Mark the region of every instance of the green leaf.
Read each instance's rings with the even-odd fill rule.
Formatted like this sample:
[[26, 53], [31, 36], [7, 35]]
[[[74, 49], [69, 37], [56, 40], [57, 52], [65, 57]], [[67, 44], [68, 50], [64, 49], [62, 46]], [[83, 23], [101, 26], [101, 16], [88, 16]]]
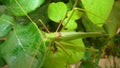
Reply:
[[[84, 55], [84, 48], [85, 50], [84, 45], [81, 39], [74, 39], [76, 40], [66, 41], [68, 42], [64, 41], [59, 41], [59, 45], [60, 43], [63, 48], [64, 46], [64, 49], [59, 47], [58, 45], [53, 43], [54, 45], [50, 45], [52, 46], [50, 47], [53, 48], [48, 50], [50, 50], [47, 55], [46, 58], [44, 65], [43, 64], [42, 68], [66, 68], [67, 65], [69, 67], [70, 64], [74, 64], [80, 61]], [[55, 50], [54, 46], [55, 45], [56, 46], [56, 50]], [[54, 49], [55, 51], [53, 51]]]
[[66, 52], [69, 54], [65, 54], [67, 58], [67, 64], [73, 64], [77, 63], [83, 58], [85, 50], [85, 47], [83, 42], [81, 38], [73, 40], [71, 40], [67, 42], [63, 43], [65, 42], [61, 42], [61, 43], [64, 47], [65, 49], [66, 47]]
[[[63, 26], [65, 26], [65, 27], [67, 30], [75, 30], [77, 28], [77, 23], [74, 20], [69, 20], [68, 24], [66, 25], [66, 22], [68, 21], [68, 18], [64, 20], [64, 22], [62, 24], [63, 24]], [[65, 25], [66, 25], [66, 26]]]
[[12, 12], [13, 12], [14, 15], [19, 16], [24, 16], [26, 11], [26, 13], [28, 13], [35, 10], [35, 9], [39, 7], [43, 4], [45, 0], [14, 0], [10, 1], [10, 3], [9, 7], [10, 7]]
[[[44, 26], [40, 23], [41, 22], [37, 20], [40, 19], [42, 20], [44, 24], [48, 23], [50, 20], [48, 17], [47, 11], [48, 7], [48, 4], [45, 4], [39, 8], [33, 12], [32, 11], [29, 15], [32, 19], [33, 21], [39, 25], [39, 27], [43, 27]], [[42, 10], [42, 11], [41, 12], [41, 10]], [[44, 12], [43, 13], [43, 11], [44, 11]]]
[[[105, 23], [105, 25], [104, 26], [106, 31], [109, 35], [109, 37], [114, 37], [118, 32], [117, 31], [120, 26], [120, 22], [119, 24], [120, 20], [119, 17], [120, 19], [120, 12], [119, 14], [120, 6], [120, 1], [116, 1], [113, 8], [110, 16], [108, 20], [110, 20], [110, 22]], [[111, 27], [112, 27], [112, 28], [111, 29]]]
[[[75, 9], [70, 11], [69, 10], [67, 17], [68, 15], [68, 19], [69, 17], [71, 20], [76, 20], [80, 18], [82, 16], [83, 12], [78, 11], [80, 10]], [[72, 18], [70, 18], [70, 17], [71, 17]]]
[[1, 3], [6, 5], [10, 4], [10, 0], [0, 0]]
[[[6, 65], [6, 63], [4, 59], [0, 56], [0, 67]], [[0, 55], [1, 55], [1, 54], [0, 53]]]
[[82, 62], [79, 68], [102, 68], [100, 66], [92, 62], [88, 61], [84, 62]]
[[[81, 39], [78, 39], [70, 41], [70, 45], [72, 43], [73, 46], [69, 46], [69, 44], [66, 45], [65, 43], [61, 42], [59, 43], [62, 44], [62, 45], [65, 49], [65, 51], [59, 47], [57, 45], [57, 49], [54, 53], [52, 49], [48, 54], [47, 54], [45, 62], [42, 67], [43, 68], [66, 68], [67, 65], [74, 64], [78, 62], [82, 59], [84, 55], [84, 51], [81, 51], [85, 49], [84, 48], [84, 45]], [[78, 46], [82, 47], [83, 49], [81, 50], [81, 48], [79, 49], [78, 47], [77, 50], [75, 46], [76, 46], [80, 47]], [[77, 43], [75, 42], [79, 42], [79, 44]]]
[[70, 10], [73, 8], [73, 4], [71, 0], [65, 5], [67, 5], [67, 9]]
[[22, 26], [24, 25], [16, 24], [14, 25], [14, 29], [9, 35], [7, 39], [3, 44], [1, 48], [1, 52], [3, 57], [7, 63], [10, 68], [40, 68], [44, 61], [45, 57], [46, 50], [44, 42], [43, 43], [42, 38], [43, 40], [42, 35], [37, 27], [31, 23], [27, 25]]
[[5, 36], [10, 32], [12, 28], [13, 18], [7, 15], [3, 14], [0, 18], [0, 38]]
[[83, 59], [83, 61], [88, 61], [93, 59], [93, 53], [91, 52], [85, 52]]
[[82, 3], [85, 9], [87, 15], [90, 20], [95, 24], [99, 26], [102, 26], [106, 21], [111, 11], [114, 1], [115, 0], [103, 0], [105, 1], [99, 0], [81, 0]]
[[55, 53], [51, 50], [47, 55], [44, 63], [42, 67], [43, 68], [66, 68], [67, 63], [66, 62], [67, 57], [66, 57], [64, 52], [63, 51], [63, 50], [58, 47], [57, 46], [57, 51]]
[[89, 20], [87, 16], [83, 16], [82, 24], [84, 25], [86, 31], [89, 32], [105, 32], [105, 30], [101, 27], [96, 25]]
[[77, 20], [81, 17], [83, 13], [78, 10], [72, 10], [68, 12], [67, 18], [63, 21], [62, 25], [66, 27], [64, 28], [68, 28], [66, 29], [70, 31], [72, 30], [75, 30], [77, 27], [77, 22], [74, 22]]
[[[109, 35], [109, 37], [113, 37], [117, 34], [117, 30], [119, 26], [119, 22], [116, 18], [116, 17], [112, 15], [111, 18], [112, 21], [107, 23], [106, 22], [104, 26], [106, 31]], [[112, 28], [111, 29], [111, 27], [112, 27]]]
[[65, 4], [62, 2], [56, 2], [58, 3], [53, 3], [49, 4], [48, 11], [48, 16], [51, 20], [56, 22], [59, 23], [61, 19], [62, 20], [65, 16], [67, 11], [67, 7], [66, 4]]
[[0, 43], [0, 67], [6, 65], [6, 63], [2, 56], [1, 51], [1, 40]]

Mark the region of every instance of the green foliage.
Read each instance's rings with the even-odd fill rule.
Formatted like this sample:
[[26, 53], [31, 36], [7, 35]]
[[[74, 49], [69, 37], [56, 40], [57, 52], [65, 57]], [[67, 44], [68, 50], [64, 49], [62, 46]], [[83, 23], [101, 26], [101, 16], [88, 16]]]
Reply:
[[53, 52], [52, 50], [48, 53], [46, 57], [47, 57], [42, 67], [43, 68], [66, 68], [67, 64], [66, 61], [67, 63], [67, 58], [66, 54], [63, 50], [58, 47], [57, 48], [57, 52]]
[[13, 18], [7, 15], [3, 15], [5, 14], [1, 15], [0, 20], [0, 30], [1, 28], [0, 33], [0, 37], [4, 37], [5, 36], [11, 31], [12, 27]]
[[[117, 49], [112, 45], [119, 45], [119, 38], [116, 38], [116, 34], [119, 34], [118, 27], [119, 27], [118, 18], [120, 17], [116, 17], [119, 10], [118, 5], [114, 5], [117, 6], [113, 9], [118, 9], [118, 10], [112, 10], [113, 5], [114, 1], [115, 0], [104, 0], [106, 1], [98, 0], [73, 0], [75, 1], [69, 0], [64, 1], [62, 0], [9, 0], [3, 1], [5, 0], [0, 0], [0, 6], [5, 6], [1, 8], [0, 9], [0, 61], [0, 66], [2, 66], [6, 64], [11, 68], [70, 68], [70, 65], [73, 64], [77, 63], [80, 61], [82, 62], [80, 68], [99, 68], [98, 64], [100, 57], [104, 54], [109, 56], [110, 55], [114, 55], [118, 56], [119, 52], [116, 52], [115, 49], [118, 50], [119, 51], [119, 46], [117, 46], [118, 48]], [[112, 50], [108, 52], [107, 54], [106, 49]], [[112, 13], [110, 16], [111, 9]], [[91, 61], [95, 60], [95, 62]]]
[[[119, 3], [120, 5], [120, 1], [119, 1], [117, 2], [116, 2], [114, 6], [112, 12], [111, 10], [111, 14], [109, 18], [110, 22], [109, 22], [104, 25], [105, 29], [109, 35], [110, 37], [114, 37], [116, 35], [117, 31], [117, 29], [118, 29], [120, 25], [119, 23], [120, 19], [119, 21], [120, 16], [119, 18], [120, 14], [119, 12], [120, 8], [118, 7], [120, 7]], [[112, 28], [111, 29], [111, 27], [112, 27]]]
[[94, 63], [90, 62], [83, 62], [79, 68], [102, 68], [100, 67]]
[[[7, 6], [10, 7], [11, 10], [15, 16], [21, 16], [25, 15], [25, 12], [28, 13], [35, 10], [37, 8], [41, 5], [43, 4], [44, 0], [8, 0], [10, 1], [10, 5]], [[23, 11], [24, 9], [24, 13]], [[20, 6], [19, 7], [19, 5], [20, 5]], [[24, 8], [24, 6], [25, 6], [25, 7]]]
[[61, 19], [62, 20], [65, 16], [67, 11], [67, 7], [66, 4], [65, 4], [62, 2], [59, 2], [55, 3], [51, 3], [48, 8], [48, 17], [52, 20], [59, 23]]
[[[105, 0], [106, 1], [98, 0], [81, 0], [83, 5], [85, 9], [85, 11], [88, 17], [92, 22], [98, 26], [103, 26], [103, 25], [106, 21], [111, 11], [112, 7], [114, 3], [114, 0]], [[109, 1], [109, 3], [107, 2]]]
[[[65, 50], [64, 50], [59, 47], [58, 46], [56, 51], [55, 53], [52, 49], [47, 55], [47, 59], [46, 57], [45, 63], [44, 63], [42, 68], [66, 68], [67, 66], [68, 65], [76, 63], [80, 61], [84, 55], [84, 48], [85, 50], [84, 43], [83, 44], [82, 39], [74, 39], [76, 40], [67, 41], [69, 42], [60, 41], [60, 43], [64, 46]], [[79, 44], [76, 43], [79, 42]], [[76, 45], [73, 45], [74, 44]]]
[[[83, 42], [81, 38], [79, 39], [71, 40], [66, 43], [62, 42], [60, 43], [63, 44], [66, 49], [66, 52], [69, 54], [66, 54], [66, 57], [68, 57], [67, 60], [68, 65], [69, 64], [73, 64], [78, 62], [83, 58], [85, 50], [85, 47]], [[68, 43], [70, 44], [67, 44]]]
[[[46, 4], [37, 9], [35, 11], [30, 13], [29, 16], [33, 19], [31, 20], [35, 20], [33, 21], [39, 25], [37, 26], [43, 27], [43, 25], [41, 25], [41, 23], [37, 20], [40, 19], [45, 23], [45, 24], [49, 22], [51, 20], [49, 20], [47, 12], [48, 4]], [[43, 12], [44, 10], [44, 14]], [[41, 10], [42, 10], [42, 11], [41, 12]]]
[[[62, 24], [63, 24], [63, 27], [64, 25], [66, 29], [69, 30], [75, 30], [77, 27], [77, 22], [74, 21], [78, 20], [82, 15], [82, 12], [81, 12], [77, 10], [71, 10], [70, 12], [69, 10], [67, 17]], [[72, 27], [71, 28], [71, 26], [72, 26]]]
[[[25, 26], [18, 24], [14, 24], [14, 30], [9, 34], [8, 39], [0, 46], [2, 46], [1, 51], [2, 54], [4, 59], [5, 59], [10, 68], [29, 68], [27, 67], [37, 68], [41, 66], [42, 65], [45, 58], [45, 51], [46, 53], [45, 47], [45, 43], [44, 45], [43, 41], [41, 45], [42, 36], [36, 27], [32, 24], [33, 23], [29, 24]], [[22, 62], [21, 60], [22, 58]]]
[[86, 31], [91, 32], [98, 32], [96, 31], [101, 32], [105, 32], [105, 30], [101, 27], [100, 27], [93, 23], [87, 18], [89, 17], [84, 16], [82, 22], [86, 30]]
[[[6, 63], [4, 59], [0, 56], [0, 67], [6, 65]], [[0, 55], [1, 55], [1, 54], [0, 53]]]
[[[1, 51], [0, 49], [0, 67], [6, 65], [6, 63], [2, 56]], [[0, 41], [0, 44], [4, 42], [2, 41]], [[1, 45], [0, 47], [1, 49]]]

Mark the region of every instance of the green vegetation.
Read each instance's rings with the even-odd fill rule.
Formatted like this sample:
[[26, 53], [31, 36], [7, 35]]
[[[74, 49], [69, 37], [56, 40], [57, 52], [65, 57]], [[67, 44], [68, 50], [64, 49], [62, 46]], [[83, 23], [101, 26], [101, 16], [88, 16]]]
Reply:
[[119, 32], [118, 30], [120, 26], [119, 21], [119, 9], [120, 11], [119, 5], [120, 1], [108, 0], [103, 0], [105, 1], [99, 0], [65, 0], [67, 1], [61, 0], [5, 0], [0, 0], [0, 66], [8, 65], [9, 68], [70, 68], [70, 64], [75, 64], [81, 61], [82, 62], [80, 68], [87, 68], [89, 67], [93, 68], [97, 68], [101, 67], [98, 64], [100, 58], [105, 56], [109, 57], [110, 56], [115, 56], [119, 57], [120, 52], [120, 40]]

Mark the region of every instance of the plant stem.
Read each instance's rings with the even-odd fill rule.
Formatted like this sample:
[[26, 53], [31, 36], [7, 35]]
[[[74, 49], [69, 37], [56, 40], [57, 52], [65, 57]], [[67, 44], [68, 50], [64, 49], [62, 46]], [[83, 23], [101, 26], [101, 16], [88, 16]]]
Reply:
[[78, 0], [76, 0], [74, 4], [73, 9], [75, 9], [78, 3]]

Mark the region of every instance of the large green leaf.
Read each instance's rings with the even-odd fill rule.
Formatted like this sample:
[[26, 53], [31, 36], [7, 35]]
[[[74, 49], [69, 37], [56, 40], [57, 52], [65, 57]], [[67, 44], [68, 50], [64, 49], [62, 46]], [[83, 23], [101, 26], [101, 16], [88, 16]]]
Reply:
[[62, 2], [59, 2], [55, 3], [51, 3], [48, 8], [48, 17], [53, 21], [57, 22], [57, 23], [61, 21], [59, 20], [62, 20], [65, 16], [67, 11], [67, 7], [66, 4], [65, 4]]
[[107, 19], [111, 11], [114, 1], [115, 0], [103, 0], [105, 1], [101, 0], [81, 0], [82, 3], [85, 9], [86, 13], [88, 17], [93, 23], [99, 25], [97, 26], [102, 26], [103, 24], [103, 22], [104, 24]]
[[70, 64], [74, 64], [78, 62], [83, 58], [84, 54], [84, 50], [85, 48], [83, 43], [81, 39], [74, 39], [76, 40], [67, 41], [69, 42], [61, 41], [58, 43], [60, 44], [65, 48], [63, 49], [57, 46], [56, 49], [56, 51], [53, 51], [54, 47], [50, 47], [53, 49], [48, 49], [51, 51], [49, 52], [48, 52], [44, 65], [43, 64], [42, 68], [65, 68], [67, 67], [65, 66], [69, 66], [67, 68], [70, 68], [69, 67]]
[[1, 54], [1, 44], [2, 42], [0, 40], [0, 67], [6, 65], [6, 63]]
[[[30, 13], [29, 15], [35, 23], [37, 23], [39, 27], [43, 27], [44, 26], [40, 23], [41, 22], [37, 20], [40, 19], [42, 20], [44, 24], [48, 23], [50, 20], [48, 17], [47, 11], [48, 7], [48, 4], [45, 4], [39, 8], [35, 11]], [[42, 11], [41, 12], [41, 10], [42, 10]], [[44, 12], [43, 13], [43, 11], [44, 11]]]
[[17, 16], [21, 16], [25, 15], [25, 12], [28, 13], [34, 10], [44, 3], [45, 0], [10, 0], [10, 4], [9, 8], [10, 6], [12, 13], [13, 11], [13, 14]]
[[13, 18], [7, 15], [5, 15], [3, 14], [0, 18], [0, 37], [3, 37], [9, 33], [7, 32], [10, 32], [12, 28], [12, 26]]
[[43, 41], [42, 42], [42, 38], [43, 40], [42, 35], [35, 25], [34, 25], [31, 23], [32, 24], [24, 25], [25, 26], [17, 24], [14, 25], [14, 29], [9, 35], [7, 39], [3, 44], [1, 47], [1, 52], [3, 56], [3, 57], [6, 61], [9, 67], [10, 68], [38, 68], [42, 66], [40, 65], [42, 65], [45, 58], [45, 45]]
[[[105, 23], [104, 28], [105, 26], [105, 29], [109, 35], [111, 37], [115, 36], [118, 32], [117, 31], [120, 26], [120, 12], [119, 14], [120, 8], [120, 1], [116, 1], [112, 11], [111, 13], [111, 17], [110, 15], [109, 20], [112, 22], [109, 22]], [[111, 29], [111, 27], [112, 27], [112, 28]]]
[[[67, 57], [67, 64], [73, 64], [77, 63], [83, 58], [85, 50], [85, 47], [83, 42], [81, 38], [73, 40], [72, 40], [65, 42], [61, 42], [61, 43], [64, 47], [65, 49], [66, 47], [66, 52], [69, 53], [64, 55]], [[64, 51], [64, 53], [65, 53], [65, 52]]]
[[105, 32], [103, 28], [96, 25], [89, 20], [87, 16], [83, 16], [82, 24], [84, 25], [86, 31], [91, 32]]
[[45, 62], [42, 67], [43, 68], [66, 68], [67, 62], [66, 64], [67, 58], [65, 54], [67, 54], [63, 52], [63, 50], [58, 47], [57, 46], [57, 51], [55, 52], [52, 51], [52, 48], [51, 50], [47, 55], [45, 61]]

